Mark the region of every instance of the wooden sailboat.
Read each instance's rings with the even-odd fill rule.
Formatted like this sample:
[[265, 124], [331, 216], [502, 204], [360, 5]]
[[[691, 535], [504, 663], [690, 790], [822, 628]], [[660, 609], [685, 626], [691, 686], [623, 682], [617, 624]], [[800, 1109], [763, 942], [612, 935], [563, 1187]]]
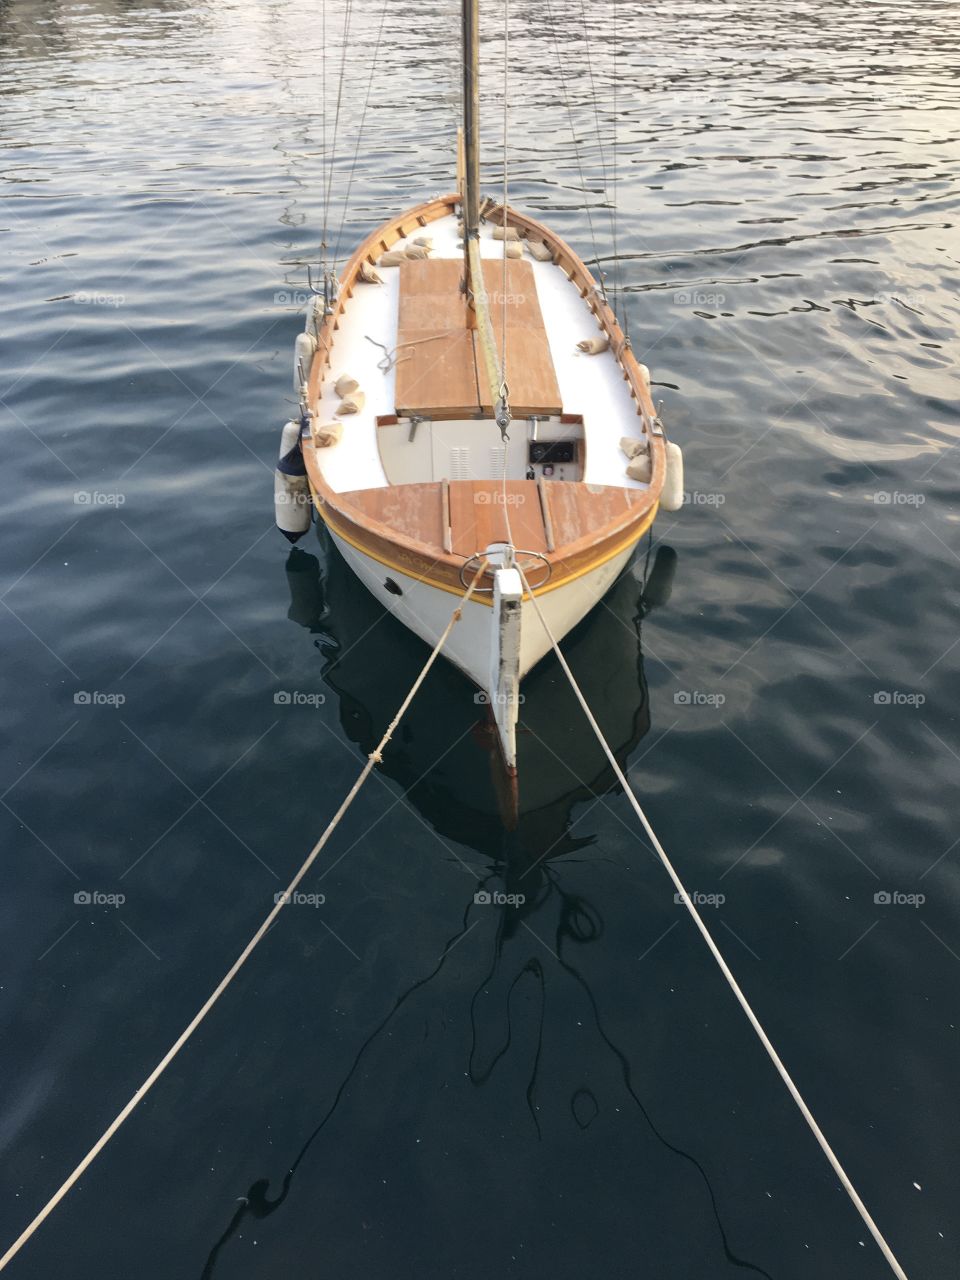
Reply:
[[463, 0], [464, 113], [456, 190], [391, 218], [360, 243], [338, 279], [328, 275], [296, 346], [296, 379], [301, 401], [301, 420], [286, 427], [278, 476], [278, 522], [291, 541], [307, 529], [310, 517], [297, 502], [313, 503], [343, 556], [363, 584], [411, 630], [433, 645], [466, 586], [483, 566], [480, 583], [443, 651], [473, 681], [492, 711], [507, 768], [515, 769], [520, 682], [551, 646], [529, 596], [533, 593], [553, 634], [560, 640], [610, 589], [661, 506], [672, 511], [682, 504], [682, 461], [678, 446], [667, 442], [651, 398], [649, 372], [638, 361], [602, 289], [575, 251], [545, 225], [505, 205], [481, 199], [479, 187], [478, 0]]

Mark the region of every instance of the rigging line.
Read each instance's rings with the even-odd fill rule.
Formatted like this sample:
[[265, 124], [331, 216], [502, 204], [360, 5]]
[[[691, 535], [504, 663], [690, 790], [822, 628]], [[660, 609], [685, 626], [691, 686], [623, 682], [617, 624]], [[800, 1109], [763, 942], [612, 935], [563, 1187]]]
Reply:
[[376, 748], [372, 751], [352, 788], [283, 893], [277, 896], [272, 909], [204, 1004], [140, 1087], [69, 1176], [0, 1259], [0, 1271], [4, 1270], [78, 1180], [153, 1086], [194, 1033], [228, 987], [258, 944], [270, 930], [280, 912], [292, 898], [293, 894], [334, 832], [376, 764], [382, 760], [382, 754], [441, 651], [455, 625], [461, 620], [463, 607], [470, 601], [488, 564], [486, 557], [482, 557], [475, 575], [454, 609], [445, 628]]
[[[507, 408], [508, 395], [507, 380], [507, 292], [508, 270], [507, 242], [508, 174], [508, 90], [509, 64], [509, 0], [504, 0], [503, 63], [503, 124], [503, 167], [502, 222], [503, 231], [501, 285], [501, 392], [503, 407]], [[507, 466], [509, 439], [507, 432], [502, 430], [503, 455], [501, 477], [502, 506], [508, 547], [514, 549], [514, 542], [507, 498]]]
[[612, 6], [613, 18], [613, 35], [612, 44], [613, 68], [612, 174], [612, 222], [614, 286], [619, 298], [620, 315], [619, 319], [626, 341], [630, 341], [628, 310], [624, 295], [623, 282], [623, 268], [619, 253], [618, 242], [618, 133], [619, 117], [618, 94], [618, 51], [619, 45], [618, 0], [613, 0]]
[[[327, 136], [326, 113], [327, 81], [326, 0], [321, 0], [321, 197], [327, 172], [327, 150], [326, 146]], [[327, 265], [327, 210], [326, 205], [321, 198], [321, 245], [320, 249], [321, 269], [325, 274]]]
[[508, 118], [509, 0], [504, 0], [503, 63], [503, 89], [502, 93], [503, 109], [502, 131], [503, 163], [502, 227], [503, 231], [501, 312], [502, 316], [501, 353], [501, 380], [506, 386], [507, 306], [507, 290], [508, 268], [507, 243], [508, 171]]
[[358, 159], [368, 107], [370, 101], [372, 85], [379, 55], [388, 4], [388, 0], [383, 0], [378, 31], [358, 131], [356, 145], [348, 178], [341, 219], [332, 255], [335, 269], [338, 258], [338, 253], [347, 214], [352, 187], [358, 164]]
[[553, 38], [562, 90], [570, 124], [571, 136], [585, 203], [584, 205], [592, 244], [600, 291], [606, 303], [607, 298], [603, 272], [601, 266], [599, 253], [582, 161], [570, 99], [567, 88], [567, 81], [560, 48], [556, 23], [551, 3], [547, 0], [547, 17], [553, 32]]
[[522, 569], [518, 563], [517, 568], [521, 581], [560, 665], [580, 705], [630, 804], [640, 821], [652, 845], [723, 975], [776, 1069], [856, 1209], [898, 1280], [909, 1280], [860, 1197], [766, 1033], [731, 971], [642, 808], [592, 712], [541, 610], [538, 599], [532, 592]]
[[353, 0], [346, 0], [343, 28], [340, 67], [332, 138], [324, 199], [324, 212], [323, 216], [324, 232], [324, 240], [326, 241], [330, 202], [337, 145], [337, 141], [342, 102], [346, 60], [348, 46], [350, 22], [352, 14]]
[[[609, 215], [611, 227], [611, 237], [615, 242], [615, 210], [610, 196], [606, 158], [603, 140], [598, 99], [593, 69], [592, 57], [586, 18], [585, 0], [580, 0], [580, 6], [585, 56], [591, 95], [593, 102], [597, 141], [604, 195], [609, 203]], [[617, 286], [615, 273], [613, 285], [614, 311], [616, 315]], [[616, 273], [616, 259], [613, 267]]]

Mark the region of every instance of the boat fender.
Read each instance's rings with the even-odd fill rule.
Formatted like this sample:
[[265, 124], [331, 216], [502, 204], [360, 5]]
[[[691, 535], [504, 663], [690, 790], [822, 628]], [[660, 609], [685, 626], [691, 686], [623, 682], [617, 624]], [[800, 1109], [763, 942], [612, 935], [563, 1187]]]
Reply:
[[313, 428], [313, 440], [316, 448], [326, 448], [337, 444], [342, 437], [343, 429], [343, 424], [338, 422], [323, 424], [315, 424]]
[[592, 338], [581, 340], [577, 345], [580, 352], [591, 355], [601, 354], [609, 349], [609, 338], [605, 335], [600, 335]]
[[343, 398], [335, 412], [335, 416], [340, 417], [354, 415], [361, 412], [365, 403], [365, 395], [361, 390], [357, 390]]
[[317, 295], [313, 295], [307, 303], [305, 332], [317, 341], [324, 317], [324, 308], [323, 299]]
[[633, 459], [638, 455], [647, 451], [649, 446], [649, 440], [645, 436], [640, 438], [624, 437], [620, 439], [619, 446], [622, 452], [626, 455], [628, 459]]
[[528, 240], [527, 245], [528, 250], [532, 257], [541, 262], [553, 261], [554, 256], [553, 252], [545, 242], [533, 240]]
[[638, 367], [642, 380], [648, 391], [649, 391], [651, 382], [651, 377], [649, 369], [645, 364], [638, 363]]
[[684, 489], [683, 458], [681, 448], [675, 443], [669, 440], [666, 444], [666, 458], [665, 477], [660, 500], [660, 505], [663, 510], [670, 512], [679, 510], [682, 506], [684, 501]]
[[407, 260], [424, 260], [429, 258], [429, 250], [417, 244], [412, 244], [403, 251], [403, 258]]
[[643, 483], [650, 483], [652, 472], [651, 460], [648, 454], [640, 453], [633, 457], [626, 467], [626, 475], [633, 480]]
[[294, 392], [299, 393], [308, 383], [313, 356], [316, 350], [316, 340], [308, 331], [298, 335], [295, 344], [294, 377]]
[[278, 464], [275, 474], [275, 517], [277, 526], [289, 541], [294, 542], [309, 530], [312, 517], [312, 504], [308, 479], [300, 445], [301, 425], [296, 421], [289, 421], [282, 429]]
[[429, 236], [418, 236], [411, 242], [416, 246], [422, 247], [429, 251], [433, 249], [433, 238]]
[[383, 279], [368, 261], [361, 262], [357, 278], [361, 283], [379, 284], [383, 284]]
[[338, 397], [342, 398], [349, 395], [358, 390], [360, 385], [358, 381], [349, 374], [343, 374], [337, 380], [334, 388]]
[[509, 259], [518, 259], [523, 257], [523, 243], [519, 241], [507, 241], [504, 248], [505, 257]]
[[491, 237], [495, 240], [517, 241], [521, 238], [519, 230], [513, 226], [508, 226], [505, 228], [501, 225], [494, 225]]
[[398, 266], [403, 262], [407, 260], [404, 251], [395, 251], [384, 253], [379, 260], [378, 265], [382, 267], [391, 267]]

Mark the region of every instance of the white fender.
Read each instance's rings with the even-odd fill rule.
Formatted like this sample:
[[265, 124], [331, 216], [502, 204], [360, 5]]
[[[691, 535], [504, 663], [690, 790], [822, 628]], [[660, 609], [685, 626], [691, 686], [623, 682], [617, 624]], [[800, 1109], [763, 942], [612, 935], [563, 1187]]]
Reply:
[[666, 460], [665, 477], [660, 500], [660, 507], [667, 512], [677, 511], [682, 507], [684, 498], [684, 480], [682, 451], [676, 443], [669, 440], [666, 444]]
[[300, 443], [300, 423], [291, 420], [282, 429], [278, 465], [275, 475], [275, 517], [277, 526], [289, 541], [294, 542], [309, 530], [312, 517], [312, 500]]
[[323, 299], [317, 295], [313, 295], [307, 303], [306, 314], [305, 332], [316, 341], [318, 338], [323, 319]]
[[299, 395], [302, 389], [308, 382], [313, 356], [316, 350], [316, 340], [308, 331], [298, 335], [295, 343], [294, 362], [294, 392]]

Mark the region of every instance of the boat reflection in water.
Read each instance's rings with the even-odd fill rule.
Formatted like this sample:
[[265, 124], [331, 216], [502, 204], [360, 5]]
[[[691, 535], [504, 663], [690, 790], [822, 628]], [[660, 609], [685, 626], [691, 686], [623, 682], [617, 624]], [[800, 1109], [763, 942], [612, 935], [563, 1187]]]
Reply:
[[[566, 832], [572, 805], [615, 788], [614, 776], [553, 656], [549, 654], [524, 680], [519, 733], [517, 778], [504, 768], [485, 694], [478, 692], [449, 664], [438, 662], [408, 710], [379, 767], [443, 838], [458, 841], [521, 872], [526, 862], [573, 851], [583, 843]], [[342, 730], [365, 754], [372, 751], [423, 666], [428, 650], [366, 593], [357, 591], [355, 577], [332, 546], [321, 563], [315, 555], [294, 549], [285, 564], [291, 599], [289, 618], [317, 635], [317, 644], [326, 658], [322, 678], [338, 697]], [[635, 570], [624, 573], [599, 606], [564, 640], [564, 653], [621, 766], [651, 726], [639, 627], [646, 611], [669, 598], [677, 557], [670, 547], [661, 547], [654, 558], [639, 556]]]
[[[498, 910], [496, 941], [463, 995], [473, 1028], [473, 1044], [464, 1067], [474, 1085], [484, 1085], [497, 1062], [481, 1047], [477, 1001], [497, 991], [509, 1010], [512, 987], [524, 976], [540, 991], [538, 1045], [542, 1040], [548, 969], [556, 967], [582, 991], [592, 1011], [599, 1053], [612, 1056], [630, 1097], [658, 1144], [695, 1170], [716, 1226], [718, 1246], [730, 1264], [760, 1275], [768, 1274], [731, 1251], [708, 1177], [700, 1162], [661, 1133], [634, 1086], [629, 1058], [612, 1036], [573, 950], [602, 938], [604, 921], [597, 906], [564, 884], [555, 863], [593, 844], [594, 837], [574, 834], [573, 806], [600, 802], [618, 783], [552, 654], [525, 679], [517, 743], [520, 792], [502, 762], [497, 732], [480, 696], [450, 664], [437, 662], [406, 714], [377, 768], [395, 783], [448, 850], [452, 841], [462, 847], [456, 856], [479, 867], [476, 881], [469, 878], [457, 929], [435, 966], [397, 994], [392, 1006], [360, 1045], [349, 1068], [278, 1184], [265, 1177], [248, 1188], [206, 1261], [202, 1280], [212, 1278], [219, 1258], [246, 1221], [268, 1217], [283, 1206], [299, 1167], [361, 1074], [366, 1056], [408, 1002], [424, 995], [476, 918], [475, 903], [493, 890], [507, 897]], [[291, 600], [288, 618], [311, 632], [324, 658], [323, 679], [336, 696], [343, 733], [365, 754], [373, 750], [423, 666], [428, 648], [364, 591], [322, 532], [321, 557], [295, 548], [285, 564]], [[565, 656], [621, 767], [651, 727], [641, 643], [641, 622], [651, 608], [668, 601], [678, 557], [663, 546], [654, 557], [641, 554], [592, 613], [562, 642]], [[599, 1105], [588, 1089], [580, 1087], [570, 1105], [580, 1127], [588, 1125]], [[528, 1109], [538, 1134], [541, 1126], [533, 1101], [540, 1050], [527, 1089]], [[548, 940], [553, 959], [540, 949], [531, 934]]]

